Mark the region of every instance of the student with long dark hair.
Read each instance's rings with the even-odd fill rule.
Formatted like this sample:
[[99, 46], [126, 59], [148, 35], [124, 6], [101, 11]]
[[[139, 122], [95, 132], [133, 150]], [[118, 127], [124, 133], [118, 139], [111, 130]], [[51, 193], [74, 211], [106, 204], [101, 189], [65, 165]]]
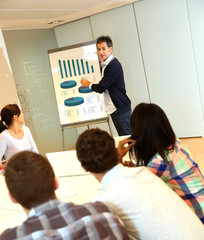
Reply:
[[[179, 139], [177, 138], [165, 113], [158, 105], [149, 103], [141, 103], [136, 107], [132, 113], [130, 122], [132, 133], [130, 139], [122, 140], [119, 144], [118, 150], [121, 162], [125, 153], [129, 150], [131, 162], [130, 166], [147, 166], [149, 170], [158, 176], [184, 200], [198, 216], [204, 224], [204, 178], [197, 164], [186, 147], [182, 145]], [[136, 143], [130, 148], [125, 148], [125, 144], [131, 141]]]
[[38, 153], [38, 150], [30, 131], [28, 127], [24, 126], [23, 127], [24, 121], [24, 116], [17, 104], [8, 104], [2, 109], [0, 114], [1, 118], [0, 123], [0, 168], [4, 168], [6, 163], [2, 161], [3, 156], [4, 157], [6, 161], [16, 153], [26, 150], [28, 151], [32, 151]]

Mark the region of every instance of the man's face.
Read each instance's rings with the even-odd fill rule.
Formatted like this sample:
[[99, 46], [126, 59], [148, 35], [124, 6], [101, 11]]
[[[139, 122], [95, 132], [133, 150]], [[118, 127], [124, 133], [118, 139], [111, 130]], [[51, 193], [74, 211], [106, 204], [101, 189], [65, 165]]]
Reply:
[[106, 42], [102, 42], [102, 43], [97, 44], [97, 52], [100, 59], [100, 61], [104, 61], [111, 55], [113, 47], [108, 48], [110, 47], [108, 47]]

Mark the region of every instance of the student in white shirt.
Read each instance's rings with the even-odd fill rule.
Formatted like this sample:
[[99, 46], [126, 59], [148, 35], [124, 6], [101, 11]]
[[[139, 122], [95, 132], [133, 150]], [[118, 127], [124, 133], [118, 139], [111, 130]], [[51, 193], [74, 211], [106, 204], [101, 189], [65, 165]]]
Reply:
[[91, 172], [101, 184], [101, 189], [94, 200], [103, 201], [116, 214], [117, 214], [124, 223], [130, 239], [136, 239], [153, 240], [157, 239], [168, 240], [176, 239], [195, 240], [199, 240], [203, 239], [204, 233], [203, 225], [199, 219], [183, 200], [158, 177], [149, 171], [147, 167], [140, 167], [134, 168], [126, 167], [119, 163], [118, 152], [115, 146], [114, 139], [106, 132], [99, 129], [90, 129], [81, 134], [78, 139], [76, 145], [77, 156], [85, 170]]
[[28, 151], [32, 151], [38, 153], [38, 150], [36, 145], [34, 141], [29, 128], [25, 126], [21, 126], [24, 124], [24, 116], [17, 104], [7, 104], [1, 111], [0, 116], [1, 114], [0, 127], [0, 168], [4, 168], [6, 163], [2, 161], [3, 156], [4, 157], [6, 161], [16, 153], [27, 150]]

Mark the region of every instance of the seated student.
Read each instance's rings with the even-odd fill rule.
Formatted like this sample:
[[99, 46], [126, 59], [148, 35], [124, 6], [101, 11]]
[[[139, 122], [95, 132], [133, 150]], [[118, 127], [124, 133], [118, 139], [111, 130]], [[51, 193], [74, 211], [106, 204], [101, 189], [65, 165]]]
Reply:
[[0, 127], [0, 168], [4, 168], [6, 163], [2, 161], [3, 155], [5, 158], [5, 160], [7, 160], [16, 153], [24, 150], [31, 151], [38, 153], [38, 150], [30, 132], [29, 128], [21, 125], [24, 124], [24, 116], [17, 104], [7, 104], [1, 111], [0, 116], [1, 114]]
[[101, 184], [101, 190], [95, 200], [103, 201], [117, 214], [124, 223], [127, 231], [131, 239], [144, 239], [153, 240], [157, 239], [168, 240], [176, 239], [195, 240], [199, 240], [203, 239], [204, 233], [203, 225], [193, 212], [178, 195], [171, 190], [164, 182], [145, 167], [132, 168], [126, 167], [119, 163], [118, 153], [115, 147], [114, 139], [106, 132], [99, 129], [90, 129], [82, 133], [77, 140], [76, 147], [77, 156], [83, 168], [87, 171], [91, 172]]
[[76, 205], [72, 203], [65, 203], [56, 198], [55, 191], [58, 186], [58, 181], [48, 160], [42, 156], [33, 152], [23, 151], [10, 158], [5, 168], [5, 178], [11, 200], [15, 203], [19, 203], [28, 215], [27, 220], [19, 226], [6, 230], [0, 235], [0, 239], [5, 240], [19, 239], [34, 240], [45, 239], [86, 240], [90, 239], [94, 240], [109, 239], [113, 239], [117, 240], [128, 239], [127, 235], [118, 218], [101, 202], [89, 203], [82, 205]]
[[132, 134], [130, 138], [120, 142], [118, 148], [121, 162], [122, 162], [122, 158], [126, 153], [124, 145], [132, 139], [136, 142], [130, 150], [132, 162], [131, 166], [135, 166], [143, 165], [148, 167], [150, 171], [151, 171], [162, 179], [171, 188], [187, 203], [204, 224], [204, 178], [197, 164], [186, 147], [182, 145], [180, 141], [176, 136], [165, 113], [160, 107], [155, 104], [147, 103], [141, 103], [133, 110], [131, 117], [131, 126]]

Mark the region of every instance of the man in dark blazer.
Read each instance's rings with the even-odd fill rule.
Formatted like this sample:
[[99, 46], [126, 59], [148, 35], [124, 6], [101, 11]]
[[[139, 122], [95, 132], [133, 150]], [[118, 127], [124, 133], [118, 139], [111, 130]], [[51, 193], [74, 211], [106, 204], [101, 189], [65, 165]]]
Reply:
[[131, 102], [126, 93], [123, 70], [121, 65], [119, 61], [113, 56], [112, 52], [113, 48], [113, 44], [111, 38], [108, 36], [100, 36], [96, 41], [97, 48], [97, 52], [100, 60], [102, 77], [98, 84], [93, 84], [86, 79], [82, 79], [81, 82], [82, 86], [88, 87], [94, 91], [99, 93], [103, 93], [106, 107], [106, 111], [111, 117], [119, 136], [126, 135], [131, 135], [130, 124], [131, 106]]

